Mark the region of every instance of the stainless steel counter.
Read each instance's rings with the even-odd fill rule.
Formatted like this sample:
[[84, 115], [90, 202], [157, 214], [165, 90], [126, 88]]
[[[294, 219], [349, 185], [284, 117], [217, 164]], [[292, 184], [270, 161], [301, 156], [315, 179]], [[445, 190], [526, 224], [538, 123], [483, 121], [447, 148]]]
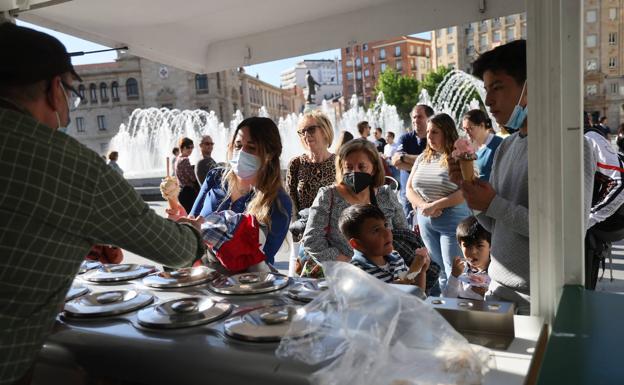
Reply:
[[[295, 361], [278, 359], [274, 353], [278, 343], [248, 342], [234, 339], [225, 335], [223, 319], [205, 325], [171, 330], [159, 330], [147, 329], [139, 325], [136, 312], [97, 319], [70, 319], [59, 315], [53, 332], [40, 354], [35, 371], [33, 385], [60, 384], [75, 385], [97, 382], [107, 384], [194, 384], [198, 383], [237, 384], [247, 383], [276, 385], [281, 384], [309, 384], [308, 376], [316, 369]], [[532, 354], [542, 323], [540, 319], [532, 317], [515, 316], [515, 338], [505, 351], [491, 350], [493, 368], [486, 376], [485, 384], [521, 384], [528, 370]], [[217, 300], [227, 300], [236, 306], [231, 316], [251, 307], [274, 303], [303, 304], [284, 296], [286, 288], [272, 293], [236, 296], [218, 295], [208, 289], [206, 284], [177, 289], [173, 291], [148, 288], [142, 285], [140, 279], [121, 285], [104, 285], [86, 284], [93, 292], [135, 288], [148, 290], [156, 296], [158, 301], [198, 295], [207, 295]]]

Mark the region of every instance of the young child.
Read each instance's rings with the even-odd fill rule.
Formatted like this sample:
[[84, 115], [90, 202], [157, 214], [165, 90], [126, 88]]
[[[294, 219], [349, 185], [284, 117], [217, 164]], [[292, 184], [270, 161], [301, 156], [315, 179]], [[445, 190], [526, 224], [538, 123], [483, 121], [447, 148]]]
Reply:
[[424, 292], [426, 281], [426, 272], [429, 266], [430, 260], [426, 249], [422, 248], [415, 250], [415, 258], [408, 269], [400, 255], [393, 250], [393, 236], [383, 213], [379, 208], [373, 205], [351, 205], [342, 212], [339, 222], [339, 228], [355, 251], [350, 263], [385, 282], [418, 285]]
[[471, 216], [460, 222], [456, 231], [456, 236], [462, 251], [465, 258], [455, 257], [452, 267], [452, 272], [446, 287], [443, 291], [443, 296], [448, 297], [454, 297], [483, 300], [489, 285], [490, 281], [487, 271], [490, 261], [490, 256], [491, 234], [480, 225], [475, 217]]

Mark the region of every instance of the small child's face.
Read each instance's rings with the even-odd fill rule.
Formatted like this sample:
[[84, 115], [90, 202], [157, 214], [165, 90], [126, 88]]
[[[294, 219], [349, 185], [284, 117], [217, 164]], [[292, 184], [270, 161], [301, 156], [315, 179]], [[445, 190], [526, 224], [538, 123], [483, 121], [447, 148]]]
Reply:
[[362, 223], [360, 230], [360, 234], [357, 240], [357, 248], [363, 253], [368, 256], [384, 256], [389, 254], [393, 251], [393, 247], [392, 243], [393, 239], [391, 230], [389, 228], [387, 221], [383, 219], [369, 218]]
[[490, 244], [485, 240], [479, 240], [475, 243], [468, 244], [462, 240], [460, 243], [461, 249], [470, 266], [479, 270], [484, 270], [488, 268], [490, 257]]

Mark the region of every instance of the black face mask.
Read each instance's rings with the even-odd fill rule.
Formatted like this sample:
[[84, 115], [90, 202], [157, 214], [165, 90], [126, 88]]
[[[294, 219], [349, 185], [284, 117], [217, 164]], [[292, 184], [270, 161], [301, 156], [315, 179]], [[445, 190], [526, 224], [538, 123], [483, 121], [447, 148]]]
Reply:
[[362, 172], [351, 172], [343, 175], [343, 183], [351, 188], [356, 194], [359, 193], [367, 188], [372, 185], [373, 181], [372, 175]]

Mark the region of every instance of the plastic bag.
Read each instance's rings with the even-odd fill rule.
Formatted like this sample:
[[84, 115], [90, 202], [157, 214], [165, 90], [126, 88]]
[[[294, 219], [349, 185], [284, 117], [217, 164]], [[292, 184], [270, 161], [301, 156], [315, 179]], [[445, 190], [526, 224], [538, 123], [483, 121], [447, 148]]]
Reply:
[[281, 342], [276, 352], [278, 357], [296, 359], [310, 365], [323, 365], [311, 375], [312, 384], [334, 385], [362, 385], [481, 384], [488, 367], [489, 353], [484, 349], [472, 346], [440, 316], [434, 308], [412, 295], [404, 293], [381, 281], [352, 265], [340, 262], [324, 263], [329, 288], [297, 313], [293, 318], [290, 329]]

